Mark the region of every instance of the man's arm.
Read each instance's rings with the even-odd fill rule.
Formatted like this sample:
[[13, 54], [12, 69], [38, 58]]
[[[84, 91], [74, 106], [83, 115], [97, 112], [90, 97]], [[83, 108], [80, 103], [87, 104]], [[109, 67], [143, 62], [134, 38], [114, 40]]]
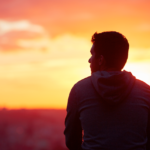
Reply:
[[146, 150], [150, 150], [150, 113], [149, 111], [148, 117], [148, 121], [147, 134], [147, 139]]
[[75, 89], [75, 86], [74, 86], [71, 91], [69, 96], [67, 108], [67, 115], [65, 121], [65, 130], [64, 132], [66, 140], [66, 145], [69, 149], [70, 150], [82, 150], [81, 146], [82, 142], [82, 129], [81, 124], [79, 119], [78, 106], [78, 100], [79, 100], [77, 96], [77, 93]]

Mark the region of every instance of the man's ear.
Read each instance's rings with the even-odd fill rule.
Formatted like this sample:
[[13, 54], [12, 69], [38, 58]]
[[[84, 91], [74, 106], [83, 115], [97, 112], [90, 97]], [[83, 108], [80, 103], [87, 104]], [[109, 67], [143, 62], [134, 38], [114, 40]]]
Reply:
[[103, 55], [100, 55], [98, 59], [98, 62], [99, 66], [100, 66], [105, 63], [105, 60]]

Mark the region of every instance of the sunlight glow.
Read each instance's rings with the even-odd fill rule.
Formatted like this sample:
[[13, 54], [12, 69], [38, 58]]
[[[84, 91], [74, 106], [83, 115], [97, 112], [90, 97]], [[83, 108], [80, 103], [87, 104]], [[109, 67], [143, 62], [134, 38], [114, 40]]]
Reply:
[[149, 79], [150, 75], [150, 66], [149, 68], [150, 64], [150, 60], [149, 62], [139, 62], [131, 63], [127, 63], [124, 69], [128, 71], [131, 71], [132, 73], [136, 78], [141, 80], [145, 82], [150, 85], [150, 77]]

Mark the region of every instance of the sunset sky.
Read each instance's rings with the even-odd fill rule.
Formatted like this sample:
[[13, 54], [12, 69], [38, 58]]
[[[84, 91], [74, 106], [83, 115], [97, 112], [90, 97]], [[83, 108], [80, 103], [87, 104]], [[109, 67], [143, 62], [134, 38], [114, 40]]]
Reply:
[[138, 78], [150, 84], [150, 8], [149, 10], [150, 0], [77, 0], [1, 0], [0, 3], [0, 94], [1, 98], [0, 103], [0, 107], [13, 108], [66, 108], [68, 95], [73, 85], [78, 81], [90, 75], [90, 70], [88, 60], [90, 56], [90, 49], [92, 45], [90, 41], [94, 32], [113, 31], [121, 32], [128, 40], [130, 44], [129, 55], [128, 61], [124, 69], [133, 73]]

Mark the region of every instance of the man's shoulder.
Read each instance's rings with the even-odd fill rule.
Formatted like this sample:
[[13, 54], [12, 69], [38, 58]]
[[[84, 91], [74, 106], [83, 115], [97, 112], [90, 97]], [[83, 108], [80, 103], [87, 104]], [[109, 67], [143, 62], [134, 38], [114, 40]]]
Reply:
[[149, 85], [145, 82], [139, 79], [136, 79], [136, 84], [139, 88], [143, 88], [150, 89], [150, 85]]
[[82, 97], [86, 98], [84, 97], [90, 97], [92, 94], [92, 96], [95, 95], [96, 92], [94, 88], [91, 80], [91, 76], [87, 77], [79, 81], [75, 84], [73, 88], [74, 88], [76, 92], [80, 95], [80, 99], [81, 97], [84, 98]]
[[142, 94], [146, 95], [145, 94], [150, 98], [150, 85], [149, 85], [143, 81], [138, 79], [137, 78], [135, 82], [134, 91], [137, 92], [135, 93], [139, 95], [140, 94], [144, 95]]
[[91, 84], [91, 76], [89, 76], [87, 77], [82, 79], [78, 81], [75, 85], [76, 87], [87, 86], [89, 84]]
[[79, 90], [83, 91], [87, 89], [91, 89], [92, 85], [91, 76], [89, 76], [85, 78], [80, 80], [76, 83], [75, 83], [73, 87], [78, 90]]

